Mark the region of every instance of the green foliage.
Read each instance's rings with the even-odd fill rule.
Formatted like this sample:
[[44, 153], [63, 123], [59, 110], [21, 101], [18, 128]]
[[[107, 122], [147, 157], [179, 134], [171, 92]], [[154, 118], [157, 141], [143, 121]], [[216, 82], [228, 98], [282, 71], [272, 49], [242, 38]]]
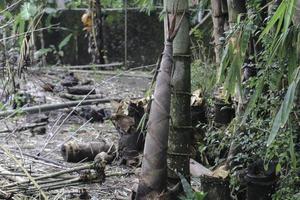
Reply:
[[25, 2], [22, 6], [20, 14], [20, 17], [25, 20], [29, 20], [37, 14], [38, 10], [37, 6], [31, 2]]
[[[66, 6], [69, 8], [88, 8], [88, 5], [89, 1], [81, 0], [71, 0], [73, 1], [69, 1]], [[106, 2], [105, 0], [104, 2]]]
[[300, 198], [300, 183], [299, 170], [295, 170], [297, 171], [291, 171], [285, 175], [283, 175], [282, 179], [281, 179], [279, 187], [276, 192], [273, 196], [273, 200], [283, 200], [281, 199], [288, 200], [299, 200]]
[[73, 35], [72, 33], [67, 36], [59, 43], [58, 48], [60, 50], [64, 49], [62, 48], [64, 47], [68, 44], [70, 40]]
[[0, 103], [0, 111], [5, 111], [6, 109], [5, 103], [4, 105], [1, 101]]
[[218, 74], [217, 80], [219, 84], [224, 82], [224, 91], [226, 92], [225, 97], [229, 99], [229, 96], [234, 96], [236, 93], [240, 99], [242, 94], [241, 81], [241, 69], [245, 61], [245, 60], [251, 33], [252, 35], [256, 29], [251, 19], [245, 23], [240, 22], [234, 28], [233, 32], [229, 33], [228, 42], [225, 49], [223, 53], [221, 64]]
[[[277, 174], [281, 175], [279, 191], [274, 195], [273, 199], [298, 199], [300, 192], [294, 185], [299, 183], [299, 172], [293, 173], [298, 170], [300, 154], [298, 144], [300, 139], [299, 132], [299, 106], [294, 102], [299, 99], [300, 61], [300, 28], [293, 25], [292, 21], [296, 0], [283, 0], [270, 18], [263, 19], [261, 13], [262, 9], [261, 1], [255, 0], [250, 0], [247, 7], [248, 11], [243, 21], [238, 21], [226, 34], [226, 45], [223, 51], [222, 61], [217, 76], [217, 82], [224, 87], [224, 95], [237, 101], [240, 113], [227, 129], [216, 129], [210, 125], [204, 140], [205, 144], [200, 146], [200, 150], [208, 159], [212, 165], [220, 163], [229, 149], [230, 144], [237, 148], [237, 153], [230, 159], [231, 173], [231, 186], [236, 190], [240, 189], [240, 183], [236, 176], [238, 170], [243, 169], [259, 158], [263, 158], [266, 164], [272, 160], [277, 162], [276, 169]], [[257, 75], [242, 83], [243, 68], [244, 64], [253, 64], [257, 70]], [[252, 52], [250, 47], [252, 43], [259, 46], [258, 50]], [[205, 80], [207, 76], [202, 74], [201, 78]], [[224, 132], [229, 134], [224, 136]]]
[[288, 90], [283, 101], [279, 111], [278, 112], [274, 120], [270, 135], [267, 142], [267, 145], [270, 145], [274, 140], [281, 126], [283, 128], [289, 118], [289, 116], [294, 105], [294, 101], [296, 89], [298, 85], [300, 78], [299, 68], [297, 69], [295, 73], [295, 77], [293, 81], [289, 86]]
[[202, 91], [206, 93], [211, 93], [214, 87], [215, 83], [215, 72], [216, 70], [214, 65], [203, 62], [200, 60], [196, 60], [192, 63], [191, 68], [191, 76], [192, 84], [191, 82], [192, 90], [193, 91], [201, 88]]
[[[206, 20], [204, 23], [199, 26], [198, 25], [192, 28], [190, 32], [191, 38], [191, 51], [193, 60], [200, 60], [205, 63], [208, 64], [213, 62], [213, 49], [214, 51], [213, 45], [209, 42], [211, 42], [212, 31], [213, 25], [211, 20]], [[196, 16], [199, 14], [197, 13], [198, 12], [190, 14]]]
[[156, 0], [135, 0], [136, 4], [140, 7], [142, 12], [146, 12], [146, 13], [150, 14], [151, 11], [155, 8], [155, 4]]

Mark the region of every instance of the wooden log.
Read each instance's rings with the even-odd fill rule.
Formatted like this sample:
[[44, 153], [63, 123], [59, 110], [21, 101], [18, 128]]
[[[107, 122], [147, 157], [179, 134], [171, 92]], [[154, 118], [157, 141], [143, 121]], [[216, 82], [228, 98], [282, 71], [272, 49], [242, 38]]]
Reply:
[[79, 95], [96, 94], [96, 92], [95, 88], [88, 86], [75, 86], [71, 87], [68, 87], [67, 90], [69, 94], [75, 95]]
[[61, 150], [61, 154], [64, 160], [68, 162], [93, 161], [97, 154], [98, 154], [102, 152], [106, 152], [110, 151], [112, 154], [115, 150], [114, 146], [108, 145], [105, 141], [86, 143], [78, 143], [74, 141], [70, 141], [62, 145]]
[[103, 103], [109, 103], [112, 101], [121, 101], [122, 99], [107, 98], [105, 99], [95, 99], [80, 101], [75, 101], [62, 103], [54, 104], [47, 104], [35, 106], [24, 108], [9, 110], [0, 112], [0, 118], [7, 117], [12, 117], [18, 114], [32, 114], [37, 113], [44, 112], [61, 109], [66, 108], [74, 107], [80, 104], [79, 106], [89, 105]]
[[146, 78], [152, 79], [153, 76], [151, 75], [139, 73], [134, 72], [136, 73], [120, 72], [105, 71], [91, 70], [69, 70], [69, 72], [80, 73], [88, 73], [99, 74], [113, 76], [118, 76], [129, 77]]

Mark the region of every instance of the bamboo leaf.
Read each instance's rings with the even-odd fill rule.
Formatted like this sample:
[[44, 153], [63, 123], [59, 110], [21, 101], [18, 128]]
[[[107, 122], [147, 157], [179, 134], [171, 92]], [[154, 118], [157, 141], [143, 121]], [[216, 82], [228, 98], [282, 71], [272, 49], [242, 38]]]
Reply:
[[21, 19], [27, 20], [31, 19], [37, 12], [38, 10], [35, 4], [33, 3], [27, 2], [23, 4], [22, 7], [20, 14], [20, 16], [23, 18]]
[[73, 34], [72, 33], [70, 34], [63, 39], [60, 43], [58, 47], [60, 51], [61, 50], [62, 50], [63, 47], [67, 45], [71, 38]]
[[272, 143], [276, 136], [280, 127], [281, 123], [282, 107], [281, 107], [275, 118], [274, 122], [273, 123], [272, 129], [267, 142], [267, 146], [268, 146]]
[[292, 108], [294, 99], [296, 86], [295, 82], [292, 82], [292, 83], [289, 88], [287, 92], [286, 96], [282, 105], [283, 105], [283, 110], [281, 122], [281, 126], [283, 127], [287, 121]]
[[[267, 35], [276, 24], [277, 21], [281, 19], [281, 20], [283, 19], [286, 8], [286, 2], [285, 1], [281, 2], [281, 3], [272, 17], [263, 31], [260, 36], [258, 40], [259, 41], [266, 35]], [[281, 26], [277, 26], [277, 32], [279, 29], [278, 27], [279, 27]]]
[[276, 116], [272, 127], [271, 132], [267, 141], [267, 146], [269, 146], [274, 140], [278, 133], [279, 129], [283, 127], [286, 123], [289, 117], [289, 116], [294, 104], [294, 100], [296, 88], [299, 82], [300, 76], [299, 72], [299, 68], [298, 67], [295, 71], [294, 81], [291, 83], [286, 94], [283, 102], [281, 106], [279, 111]]
[[218, 71], [217, 79], [217, 83], [219, 83], [223, 81], [224, 79], [225, 69], [228, 67], [229, 63], [229, 58], [228, 60], [230, 53], [231, 55], [231, 49], [232, 51], [231, 45], [232, 44], [228, 43], [225, 48], [223, 52], [222, 58], [221, 60], [220, 67]]
[[294, 14], [296, 5], [295, 6], [296, 2], [295, 0], [289, 0], [286, 2], [287, 6], [287, 7], [284, 19], [284, 23], [283, 32], [287, 32], [288, 29], [292, 21], [292, 18]]
[[187, 197], [190, 198], [194, 196], [194, 192], [192, 188], [188, 182], [182, 174], [178, 173], [179, 178], [180, 178], [183, 189]]

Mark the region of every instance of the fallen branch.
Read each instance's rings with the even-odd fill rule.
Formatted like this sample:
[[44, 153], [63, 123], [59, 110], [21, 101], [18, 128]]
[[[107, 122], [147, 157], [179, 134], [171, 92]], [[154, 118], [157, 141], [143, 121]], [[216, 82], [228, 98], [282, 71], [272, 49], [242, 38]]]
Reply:
[[[66, 93], [61, 93], [58, 95], [62, 98], [68, 99], [72, 101], [77, 101], [81, 99], [82, 99], [83, 96], [81, 95], [74, 95]], [[90, 95], [85, 99], [101, 99], [102, 97], [102, 95], [98, 95], [100, 94], [96, 95]]]
[[[38, 177], [35, 178], [35, 181], [42, 180], [44, 179], [57, 177], [64, 174], [75, 172], [86, 169], [90, 169], [94, 167], [94, 163], [89, 164], [80, 166], [70, 169], [57, 172], [45, 175]], [[2, 188], [9, 188], [30, 183], [30, 181], [28, 180], [24, 181], [22, 181], [9, 184], [2, 186]]]
[[[89, 183], [89, 184], [94, 183], [100, 183], [98, 182], [102, 180], [96, 175], [98, 174], [90, 174], [87, 180], [81, 177], [75, 176], [70, 176], [60, 180], [51, 180], [41, 181], [37, 181], [38, 183], [44, 191], [48, 191], [63, 188], [68, 186], [72, 186], [77, 185]], [[32, 187], [32, 183], [28, 183], [31, 185], [16, 186], [7, 190], [6, 192], [12, 193], [16, 193], [20, 191], [24, 190], [28, 193], [33, 193], [37, 191], [36, 188]], [[111, 173], [105, 176], [107, 177], [122, 176], [126, 176], [134, 174], [134, 172], [128, 172], [124, 173]]]
[[[44, 190], [44, 189], [48, 190], [49, 188], [57, 186], [61, 186], [64, 187], [66, 185], [71, 184], [69, 183], [81, 182], [81, 177], [76, 177], [71, 179], [59, 181], [55, 180], [47, 181], [45, 181], [44, 184], [40, 182], [37, 183], [42, 186], [39, 187]], [[17, 187], [13, 188], [6, 191], [7, 192], [11, 193], [15, 193], [21, 190], [32, 191], [36, 191], [36, 188], [32, 187], [33, 186], [23, 185], [25, 186]]]
[[[34, 186], [40, 193], [43, 199], [48, 199], [46, 195], [42, 189], [40, 189], [40, 187], [35, 180], [25, 168], [20, 162], [20, 161], [15, 158], [7, 149], [2, 146], [0, 146], [0, 148], [4, 151], [7, 156], [14, 160], [14, 161], [17, 165], [18, 166], [19, 166], [26, 175], [28, 178], [30, 183], [31, 181]], [[22, 182], [21, 180], [20, 182]]]
[[5, 133], [14, 131], [15, 132], [19, 132], [27, 130], [33, 128], [47, 125], [47, 123], [45, 122], [41, 122], [43, 123], [34, 123], [26, 125], [22, 127], [20, 127], [16, 129], [12, 130], [13, 129], [9, 129], [1, 130], [0, 133]]
[[12, 195], [11, 194], [7, 194], [6, 192], [0, 190], [0, 199], [11, 199]]
[[[53, 165], [50, 165], [56, 167], [60, 168], [64, 168], [64, 169], [68, 167], [60, 163], [56, 162], [52, 160], [37, 156], [33, 155], [23, 152], [22, 151], [22, 155], [25, 156], [32, 158], [35, 160], [40, 160], [46, 162], [44, 163], [49, 163]], [[12, 149], [9, 149], [9, 151], [14, 153], [15, 155], [16, 153], [20, 154], [20, 151]], [[0, 150], [0, 154], [5, 154], [5, 152]]]
[[54, 104], [47, 104], [35, 106], [24, 108], [12, 110], [2, 111], [0, 113], [0, 118], [9, 116], [12, 117], [16, 115], [17, 114], [32, 114], [37, 113], [44, 112], [61, 109], [66, 108], [74, 107], [81, 103], [79, 106], [89, 105], [103, 103], [108, 103], [112, 101], [120, 101], [123, 99], [115, 99], [111, 98], [113, 99], [95, 99], [82, 101], [75, 101], [62, 103]]
[[90, 73], [106, 75], [112, 75], [112, 76], [116, 75], [126, 77], [132, 77], [145, 78], [152, 79], [152, 76], [147, 74], [137, 73], [120, 72], [103, 71], [93, 70], [69, 70], [69, 72], [80, 73]]
[[[3, 189], [10, 192], [16, 192], [20, 190], [43, 191], [41, 190], [45, 189], [49, 190], [53, 187], [57, 187], [59, 186], [64, 187], [68, 184], [77, 183], [75, 182], [89, 183], [98, 180], [98, 182], [103, 182], [105, 179], [105, 173], [104, 171], [105, 167], [105, 163], [101, 159], [87, 165], [84, 165], [67, 170], [62, 171], [34, 178], [33, 180], [23, 181], [18, 182], [2, 186]], [[51, 180], [45, 180], [46, 179], [55, 178], [60, 176], [61, 175], [82, 170], [88, 170], [90, 169], [94, 169], [96, 173], [90, 173], [92, 172], [82, 174], [81, 173], [79, 177], [72, 177], [70, 176], [57, 181]], [[39, 184], [39, 187], [36, 187], [37, 184]]]
[[1, 175], [8, 179], [12, 181], [19, 182], [24, 181], [24, 179], [18, 176], [14, 175], [15, 174], [11, 172], [0, 166], [0, 171]]

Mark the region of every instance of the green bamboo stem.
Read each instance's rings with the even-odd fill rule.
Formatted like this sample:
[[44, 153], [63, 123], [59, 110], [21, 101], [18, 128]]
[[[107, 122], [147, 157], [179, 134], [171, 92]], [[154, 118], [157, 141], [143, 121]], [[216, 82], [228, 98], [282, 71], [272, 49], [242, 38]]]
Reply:
[[238, 17], [238, 16], [242, 14], [247, 12], [246, 5], [246, 4], [245, 0], [227, 0], [228, 9], [229, 19], [229, 24], [231, 28], [237, 21]]
[[[169, 178], [174, 178], [179, 181], [177, 174], [173, 171], [179, 172], [185, 176], [189, 180], [190, 173], [189, 170], [189, 160], [191, 137], [190, 125], [191, 125], [190, 99], [191, 91], [191, 82], [190, 59], [190, 41], [189, 32], [190, 28], [188, 16], [186, 14], [183, 18], [182, 23], [178, 32], [177, 36], [174, 41], [174, 50], [173, 54], [174, 58], [174, 66], [171, 84], [172, 84], [171, 111], [171, 123], [168, 147], [168, 168], [170, 169], [168, 173]], [[179, 12], [181, 11], [188, 10], [188, 0], [167, 0], [165, 3], [165, 7], [167, 11], [171, 11], [174, 5], [178, 5]], [[180, 18], [179, 14], [176, 18]]]
[[222, 51], [223, 42], [220, 39], [225, 36], [224, 35], [225, 16], [225, 15], [223, 12], [222, 6], [222, 2], [219, 0], [211, 0], [212, 10], [213, 27], [214, 43], [214, 48], [215, 54], [216, 64], [219, 65], [221, 61]]

